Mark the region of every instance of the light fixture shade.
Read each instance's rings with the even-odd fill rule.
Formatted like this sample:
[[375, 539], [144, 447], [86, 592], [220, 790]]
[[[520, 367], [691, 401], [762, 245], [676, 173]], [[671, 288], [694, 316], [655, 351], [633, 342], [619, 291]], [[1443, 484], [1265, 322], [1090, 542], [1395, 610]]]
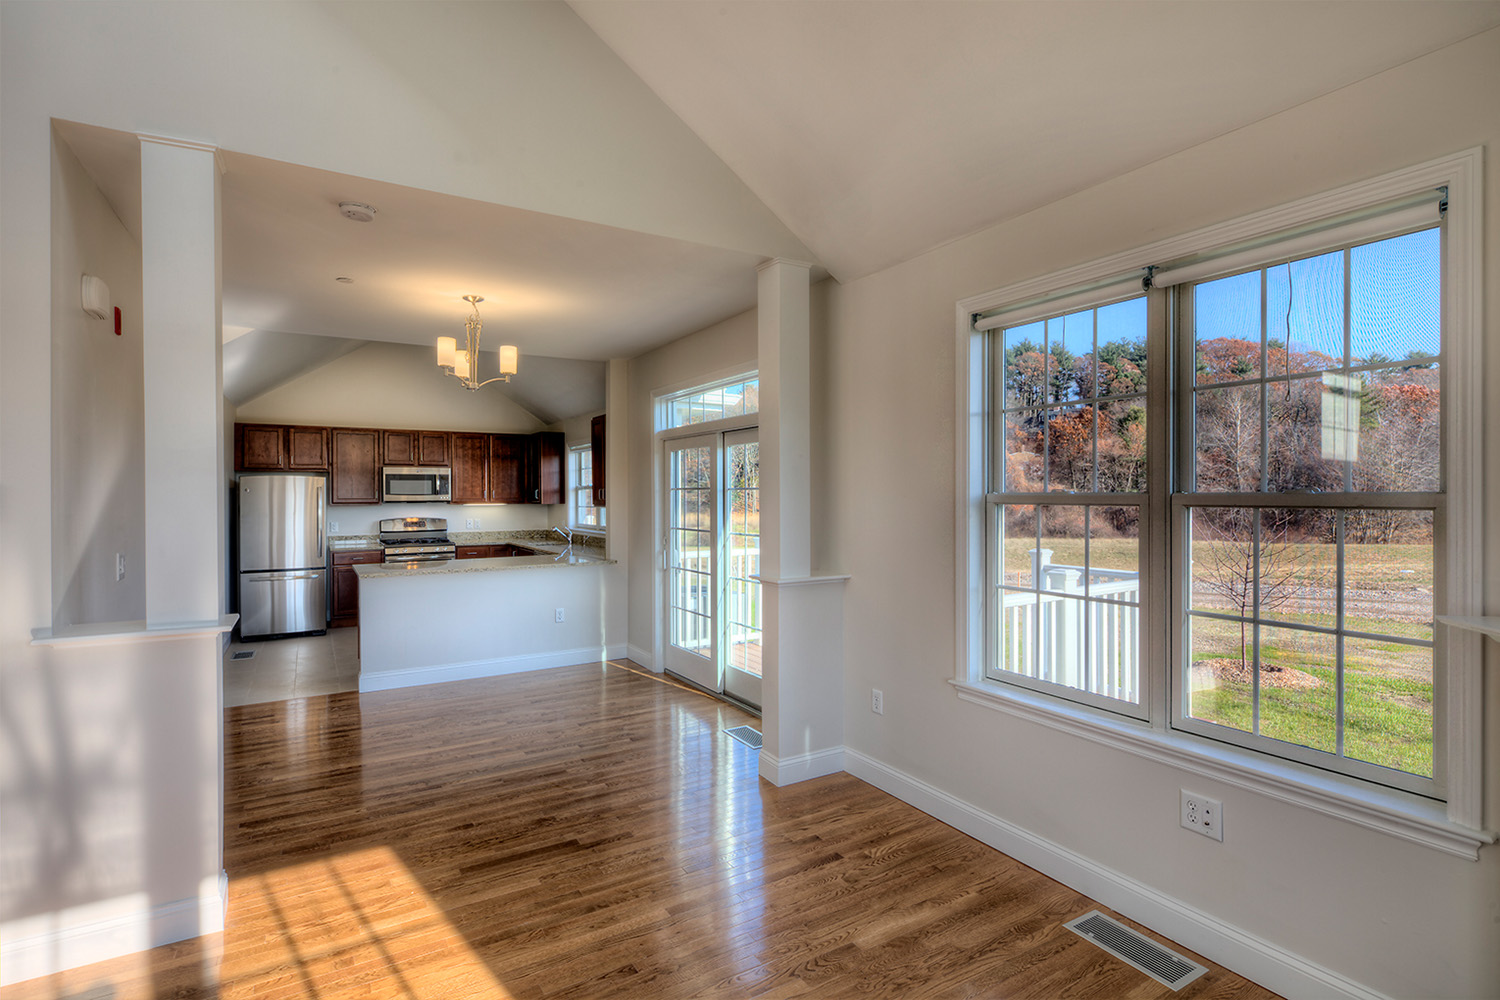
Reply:
[[499, 370], [502, 375], [508, 375], [517, 373], [518, 353], [518, 348], [512, 345], [502, 345], [499, 350]]
[[470, 364], [470, 358], [467, 350], [456, 350], [454, 354], [454, 374], [462, 379], [470, 378], [472, 374]]
[[439, 337], [436, 342], [437, 363], [440, 367], [452, 370], [455, 364], [456, 342], [455, 337]]

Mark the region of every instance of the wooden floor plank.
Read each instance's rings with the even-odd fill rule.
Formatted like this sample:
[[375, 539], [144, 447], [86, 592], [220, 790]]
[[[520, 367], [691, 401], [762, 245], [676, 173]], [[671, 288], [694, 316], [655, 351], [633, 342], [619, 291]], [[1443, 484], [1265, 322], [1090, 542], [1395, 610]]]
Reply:
[[374, 694], [342, 694], [238, 707], [226, 712], [225, 862], [232, 882], [226, 933], [6, 988], [2, 999], [130, 1000], [148, 997], [351, 1000], [355, 998], [482, 997], [516, 1000], [621, 998], [1097, 997], [1265, 1000], [1274, 994], [1209, 963], [1209, 973], [1176, 994], [1061, 927], [1098, 904], [844, 773], [778, 789], [759, 780], [757, 754], [721, 731], [757, 720], [732, 707], [629, 667], [597, 664]]

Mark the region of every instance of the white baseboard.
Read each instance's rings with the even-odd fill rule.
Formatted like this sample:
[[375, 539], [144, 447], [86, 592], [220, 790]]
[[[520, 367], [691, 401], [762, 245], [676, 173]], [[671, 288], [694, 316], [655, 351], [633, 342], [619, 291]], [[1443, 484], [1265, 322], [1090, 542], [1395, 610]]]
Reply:
[[6, 922], [0, 929], [0, 987], [224, 930], [227, 901], [227, 877], [223, 872], [216, 878], [203, 881], [203, 894], [150, 907], [145, 893]]
[[774, 785], [780, 787], [823, 776], [838, 773], [845, 770], [843, 747], [835, 747], [779, 759], [763, 749], [759, 759], [759, 775]]
[[1006, 854], [1265, 987], [1288, 997], [1339, 997], [1351, 1000], [1390, 1000], [1387, 996], [1234, 926], [1117, 871], [1104, 866], [857, 751], [845, 747], [843, 751], [845, 771]]
[[634, 662], [654, 672], [661, 672], [654, 663], [654, 657], [650, 650], [629, 643], [627, 647], [626, 656]]
[[359, 679], [359, 691], [363, 693], [495, 676], [595, 662], [623, 657], [625, 649], [624, 645], [613, 645], [604, 648], [588, 647], [432, 666], [387, 671], [361, 672]]

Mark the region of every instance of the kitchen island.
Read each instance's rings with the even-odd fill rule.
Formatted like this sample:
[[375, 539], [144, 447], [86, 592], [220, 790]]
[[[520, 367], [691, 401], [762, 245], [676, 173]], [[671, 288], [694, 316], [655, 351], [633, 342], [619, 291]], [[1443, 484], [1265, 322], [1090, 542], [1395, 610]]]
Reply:
[[557, 547], [536, 555], [420, 562], [355, 565], [359, 589], [360, 692], [367, 692], [555, 667], [624, 656], [624, 646], [613, 650], [606, 642], [607, 603], [606, 574], [614, 562], [580, 547]]

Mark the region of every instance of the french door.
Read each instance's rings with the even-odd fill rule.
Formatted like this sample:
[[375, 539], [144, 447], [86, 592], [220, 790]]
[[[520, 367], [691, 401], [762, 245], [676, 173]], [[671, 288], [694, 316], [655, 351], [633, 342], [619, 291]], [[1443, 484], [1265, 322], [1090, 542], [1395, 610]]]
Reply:
[[664, 635], [663, 648], [665, 669], [697, 685], [758, 708], [761, 703], [761, 589], [759, 581], [759, 503], [757, 430], [752, 428], [666, 440], [665, 444]]

